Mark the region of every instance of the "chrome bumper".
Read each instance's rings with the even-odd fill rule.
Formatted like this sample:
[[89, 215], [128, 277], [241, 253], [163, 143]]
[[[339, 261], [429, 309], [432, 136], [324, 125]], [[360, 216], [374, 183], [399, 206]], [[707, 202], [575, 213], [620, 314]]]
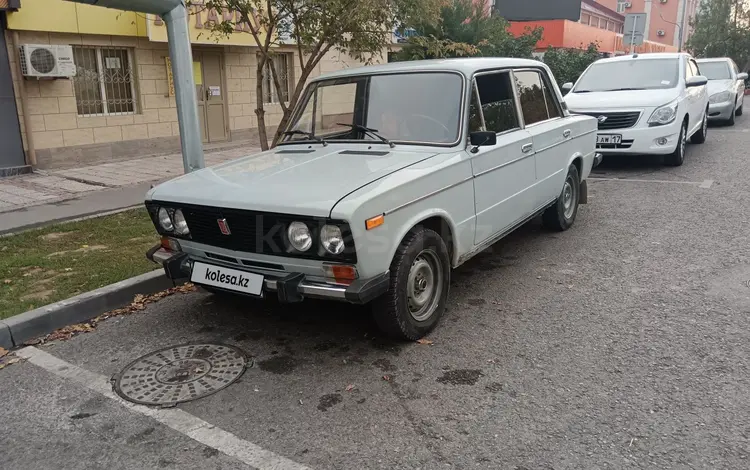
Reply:
[[[356, 304], [365, 304], [387, 292], [390, 278], [389, 273], [387, 272], [368, 280], [357, 280], [348, 286], [324, 283], [306, 280], [304, 274], [298, 273], [291, 273], [279, 278], [264, 278], [264, 291], [276, 292], [280, 302], [287, 303], [302, 301], [306, 297], [344, 301]], [[146, 255], [148, 259], [163, 266], [167, 277], [174, 280], [190, 278], [192, 270], [192, 261], [187, 254], [172, 252], [158, 245], [149, 250]]]

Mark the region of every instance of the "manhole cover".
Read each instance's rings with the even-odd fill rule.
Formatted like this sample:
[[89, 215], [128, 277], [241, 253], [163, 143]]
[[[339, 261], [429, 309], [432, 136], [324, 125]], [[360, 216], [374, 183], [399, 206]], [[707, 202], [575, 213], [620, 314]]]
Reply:
[[172, 405], [198, 399], [224, 389], [241, 377], [247, 365], [247, 358], [241, 350], [232, 346], [215, 344], [188, 344], [166, 348], [143, 356], [130, 363], [120, 374], [115, 377], [114, 388], [115, 392], [124, 399], [135, 403], [147, 405]]

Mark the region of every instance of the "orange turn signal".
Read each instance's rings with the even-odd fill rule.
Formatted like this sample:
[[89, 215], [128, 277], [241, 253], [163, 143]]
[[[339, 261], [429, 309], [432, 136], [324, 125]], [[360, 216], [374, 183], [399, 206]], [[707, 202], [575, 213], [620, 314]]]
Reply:
[[375, 217], [366, 220], [366, 230], [370, 230], [384, 224], [384, 215], [382, 214]]
[[336, 283], [343, 284], [352, 284], [350, 283], [359, 277], [355, 266], [349, 265], [343, 265], [325, 264], [323, 267], [326, 277], [334, 279]]

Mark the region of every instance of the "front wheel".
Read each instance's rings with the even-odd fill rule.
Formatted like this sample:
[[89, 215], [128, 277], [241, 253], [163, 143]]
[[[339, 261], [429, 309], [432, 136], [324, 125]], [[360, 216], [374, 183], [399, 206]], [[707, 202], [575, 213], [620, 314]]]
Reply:
[[419, 228], [411, 231], [401, 243], [392, 261], [390, 269], [390, 282], [388, 292], [372, 303], [373, 318], [380, 329], [388, 335], [399, 339], [414, 340], [422, 338], [436, 327], [445, 310], [450, 282], [451, 267], [449, 253], [443, 240], [435, 231]]
[[[708, 128], [708, 110], [706, 110], [701, 126], [700, 130], [695, 133], [691, 138], [691, 143], [696, 144], [703, 144], [706, 140]], [[733, 122], [733, 116], [732, 119]]]
[[571, 165], [568, 170], [561, 194], [555, 204], [547, 209], [543, 214], [543, 223], [547, 228], [558, 231], [563, 231], [569, 229], [573, 224], [575, 220], [579, 206], [580, 184], [580, 177], [576, 165]]
[[738, 109], [736, 111], [735, 115], [737, 116], [741, 116], [743, 115], [743, 111], [744, 103], [742, 103]]
[[678, 138], [678, 142], [675, 151], [665, 157], [665, 164], [671, 166], [680, 166], [684, 163], [684, 159], [686, 148], [687, 122], [684, 122], [681, 128], [681, 130]]

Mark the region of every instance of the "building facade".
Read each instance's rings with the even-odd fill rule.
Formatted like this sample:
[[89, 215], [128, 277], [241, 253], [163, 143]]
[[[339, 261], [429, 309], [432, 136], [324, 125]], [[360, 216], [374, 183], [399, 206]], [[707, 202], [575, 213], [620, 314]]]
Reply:
[[[700, 0], [597, 0], [597, 2], [624, 15], [628, 13], [646, 13], [647, 19], [646, 39], [653, 41], [671, 45], [680, 48], [680, 39], [682, 39], [682, 47], [691, 34], [690, 21], [696, 15]], [[682, 38], [680, 36], [680, 27], [683, 27]]]
[[[180, 148], [176, 107], [167, 45], [166, 26], [158, 17], [57, 0], [21, 0], [20, 8], [7, 12], [7, 29], [4, 33], [16, 103], [23, 99], [29, 116], [24, 116], [20, 104], [16, 112], [27, 158], [32, 144], [38, 168], [60, 168], [122, 158], [178, 152]], [[218, 37], [209, 31], [210, 22], [235, 18], [233, 11], [216, 12], [194, 7], [189, 20], [193, 58], [193, 67], [202, 137], [205, 144], [257, 140], [256, 94], [258, 50], [250, 32], [239, 26], [229, 37]], [[25, 45], [71, 45], [76, 72], [74, 77], [58, 79], [38, 79], [21, 76], [19, 47]], [[295, 47], [280, 45], [275, 50], [274, 59], [284, 90], [278, 94], [266, 69], [262, 85], [266, 122], [270, 132], [283, 117], [280, 103], [287, 100], [301, 71]], [[318, 65], [312, 76], [362, 64], [348, 56], [334, 52], [328, 54]], [[387, 57], [385, 50], [380, 61]]]

